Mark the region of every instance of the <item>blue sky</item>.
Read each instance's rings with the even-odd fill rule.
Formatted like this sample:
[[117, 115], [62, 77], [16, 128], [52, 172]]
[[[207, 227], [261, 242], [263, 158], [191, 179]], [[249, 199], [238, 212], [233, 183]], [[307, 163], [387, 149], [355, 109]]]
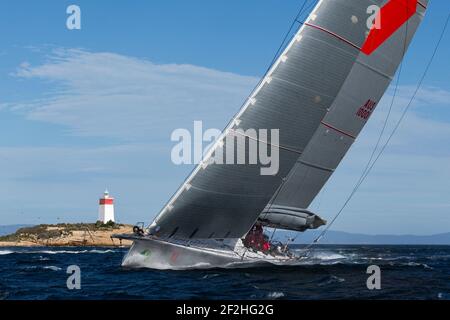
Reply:
[[[177, 128], [192, 128], [194, 120], [203, 120], [205, 127], [222, 128], [239, 108], [272, 59], [302, 0], [190, 1], [175, 0], [157, 1], [37, 1], [9, 0], [0, 2], [0, 224], [70, 221], [92, 221], [96, 219], [97, 199], [106, 186], [117, 199], [117, 218], [123, 222], [150, 221], [191, 170], [191, 166], [174, 166], [170, 159], [170, 133]], [[418, 98], [387, 151], [333, 228], [337, 230], [373, 233], [405, 233], [426, 234], [450, 231], [450, 79], [450, 32], [447, 32]], [[390, 89], [368, 125], [312, 208], [328, 220], [334, 215], [352, 188], [370, 155], [389, 103]], [[427, 63], [450, 9], [448, 0], [434, 0], [405, 60], [399, 94], [389, 128], [399, 117]], [[80, 5], [82, 12], [82, 30], [69, 31], [66, 27], [66, 7], [71, 4]]]

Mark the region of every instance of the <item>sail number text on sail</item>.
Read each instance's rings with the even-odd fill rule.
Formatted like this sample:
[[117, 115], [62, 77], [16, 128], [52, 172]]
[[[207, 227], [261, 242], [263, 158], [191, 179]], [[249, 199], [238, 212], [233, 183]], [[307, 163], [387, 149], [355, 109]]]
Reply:
[[367, 120], [371, 115], [374, 110], [377, 103], [378, 102], [372, 101], [374, 100], [369, 99], [364, 105], [359, 108], [356, 114], [359, 117], [365, 120]]

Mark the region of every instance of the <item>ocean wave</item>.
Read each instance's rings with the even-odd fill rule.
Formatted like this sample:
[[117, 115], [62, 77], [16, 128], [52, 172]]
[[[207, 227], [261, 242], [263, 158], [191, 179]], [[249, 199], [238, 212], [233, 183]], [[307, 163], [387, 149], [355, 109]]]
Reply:
[[220, 274], [207, 274], [203, 276], [202, 279], [210, 279], [220, 276]]
[[267, 296], [268, 299], [278, 299], [283, 297], [286, 295], [282, 292], [278, 292], [276, 291], [274, 292], [270, 292]]
[[330, 275], [332, 276], [327, 277], [318, 283], [319, 288], [320, 287], [329, 285], [335, 283], [341, 283], [346, 281], [345, 279], [334, 275]]
[[433, 270], [433, 268], [428, 265], [424, 263], [410, 262], [405, 265], [410, 266], [419, 266], [425, 268], [423, 269], [428, 269]]
[[389, 264], [390, 266], [405, 267], [422, 267], [423, 269], [434, 270], [434, 268], [428, 265], [429, 264], [414, 262], [413, 261], [411, 262], [404, 263], [398, 262], [399, 263], [391, 262]]
[[0, 250], [0, 255], [6, 255], [14, 253], [14, 251], [8, 250]]
[[325, 261], [336, 260], [342, 260], [347, 259], [347, 257], [343, 255], [336, 253], [319, 252], [312, 255], [311, 258]]
[[392, 266], [420, 266], [426, 269], [432, 270], [434, 268], [424, 263], [420, 263], [412, 260], [419, 259], [415, 256], [408, 256], [404, 255], [395, 257], [391, 256], [378, 255], [376, 256], [364, 256], [360, 254], [355, 254], [343, 255], [334, 253], [324, 252], [312, 252], [304, 261], [305, 264], [312, 264], [325, 265], [342, 264], [361, 265], [365, 265], [373, 262], [383, 264], [383, 262]]
[[54, 266], [44, 266], [43, 269], [48, 269], [54, 271], [58, 271], [62, 270], [62, 268]]
[[9, 292], [7, 291], [0, 291], [0, 300], [6, 300], [8, 298], [9, 294]]
[[305, 253], [307, 254], [308, 258], [322, 260], [326, 261], [331, 260], [348, 259], [349, 257], [345, 255], [343, 255], [339, 253], [327, 251], [320, 251], [312, 250], [308, 252], [305, 252], [305, 250], [301, 249], [295, 249], [291, 251], [296, 254], [301, 256], [305, 255]]
[[438, 292], [437, 297], [438, 299], [443, 300], [448, 300], [450, 299], [450, 295], [448, 293]]
[[450, 255], [446, 255], [444, 254], [442, 255], [434, 255], [427, 257], [428, 259], [433, 260], [446, 260], [450, 258]]
[[91, 253], [97, 253], [101, 254], [108, 253], [114, 253], [115, 251], [110, 249], [104, 250], [100, 250], [95, 249], [88, 251]]
[[[221, 270], [225, 265], [216, 266], [214, 270], [190, 272], [157, 272], [141, 269], [131, 271], [119, 266], [124, 250], [118, 248], [100, 247], [35, 247], [23, 248], [5, 247], [0, 249], [5, 256], [0, 256], [0, 267], [2, 271], [0, 282], [0, 300], [4, 297], [8, 299], [61, 299], [68, 298], [64, 283], [67, 276], [65, 272], [68, 265], [73, 263], [89, 266], [89, 280], [97, 284], [76, 297], [83, 299], [115, 299], [119, 298], [144, 299], [175, 299], [207, 297], [213, 299], [236, 299], [240, 300], [253, 299], [343, 299], [450, 299], [450, 292], [447, 287], [449, 267], [448, 260], [436, 261], [428, 260], [432, 256], [450, 255], [450, 248], [441, 254], [439, 247], [433, 251], [419, 246], [418, 251], [413, 257], [417, 260], [401, 260], [381, 261], [385, 258], [409, 257], [410, 248], [399, 247], [392, 253], [387, 254], [385, 247], [376, 247], [366, 248], [354, 247], [353, 251], [343, 250], [339, 247], [319, 247], [311, 251], [307, 258], [276, 263], [243, 263], [227, 267], [248, 268], [237, 271]], [[380, 292], [375, 293], [368, 290], [359, 290], [367, 280], [366, 267], [372, 264], [378, 264], [383, 272], [389, 275], [389, 284]], [[16, 251], [45, 251], [88, 251], [83, 254], [10, 254]], [[136, 277], [140, 278], [155, 289], [151, 290], [134, 285]], [[193, 265], [199, 260], [194, 260], [188, 265], [192, 268], [201, 267], [214, 267], [207, 264]], [[107, 258], [107, 263], [98, 263], [99, 258]], [[382, 258], [370, 262], [369, 258]], [[96, 250], [106, 254], [90, 252]], [[108, 249], [116, 253], [105, 253]], [[176, 290], [165, 290], [168, 288], [179, 288]], [[43, 258], [49, 260], [39, 261]], [[167, 264], [162, 267], [168, 268]]]
[[58, 271], [62, 270], [62, 268], [55, 266], [51, 265], [47, 266], [42, 266], [30, 265], [32, 266], [27, 266], [21, 269], [24, 270], [47, 270]]

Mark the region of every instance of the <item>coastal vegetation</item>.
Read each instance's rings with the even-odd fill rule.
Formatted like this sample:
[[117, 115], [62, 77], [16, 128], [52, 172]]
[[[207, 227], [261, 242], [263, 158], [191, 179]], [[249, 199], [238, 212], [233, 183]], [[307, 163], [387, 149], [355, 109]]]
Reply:
[[95, 223], [78, 223], [42, 224], [34, 226], [20, 228], [15, 233], [3, 236], [0, 236], [0, 242], [5, 243], [13, 243], [16, 245], [24, 243], [32, 243], [38, 245], [115, 245], [110, 236], [115, 233], [125, 233], [131, 230], [131, 226], [123, 224], [118, 224], [111, 221], [105, 224], [99, 221]]

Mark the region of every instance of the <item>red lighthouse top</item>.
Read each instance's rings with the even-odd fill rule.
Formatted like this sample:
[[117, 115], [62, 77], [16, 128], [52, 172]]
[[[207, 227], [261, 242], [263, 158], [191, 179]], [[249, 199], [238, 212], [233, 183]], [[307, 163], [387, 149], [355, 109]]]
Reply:
[[103, 197], [99, 199], [99, 204], [102, 205], [113, 205], [114, 200], [115, 199], [109, 196], [109, 192], [106, 190]]

